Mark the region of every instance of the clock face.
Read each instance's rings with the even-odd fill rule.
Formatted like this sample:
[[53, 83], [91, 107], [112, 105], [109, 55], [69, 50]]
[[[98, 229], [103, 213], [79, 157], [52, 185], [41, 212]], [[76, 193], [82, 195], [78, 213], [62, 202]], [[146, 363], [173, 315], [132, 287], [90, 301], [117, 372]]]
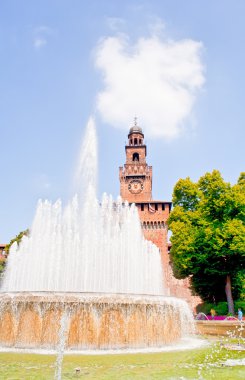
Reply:
[[140, 193], [143, 189], [143, 185], [142, 181], [138, 180], [134, 180], [130, 181], [130, 182], [128, 186], [129, 191], [134, 194], [136, 194]]

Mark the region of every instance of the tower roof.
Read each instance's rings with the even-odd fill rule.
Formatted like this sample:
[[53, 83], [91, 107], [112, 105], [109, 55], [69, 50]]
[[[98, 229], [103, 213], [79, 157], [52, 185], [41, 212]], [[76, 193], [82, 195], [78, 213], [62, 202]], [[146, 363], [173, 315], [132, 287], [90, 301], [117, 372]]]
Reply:
[[142, 133], [142, 128], [138, 126], [134, 126], [130, 128], [129, 133], [129, 134], [136, 133], [141, 133], [142, 135], [143, 131]]
[[143, 132], [141, 127], [137, 125], [137, 119], [135, 116], [134, 121], [134, 125], [130, 128], [129, 133], [129, 135], [133, 133], [139, 133], [143, 135]]

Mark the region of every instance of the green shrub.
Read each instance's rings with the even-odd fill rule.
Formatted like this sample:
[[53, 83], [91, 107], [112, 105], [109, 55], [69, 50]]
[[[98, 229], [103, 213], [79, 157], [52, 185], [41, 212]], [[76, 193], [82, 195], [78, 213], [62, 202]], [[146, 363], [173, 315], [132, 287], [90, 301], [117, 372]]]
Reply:
[[199, 304], [197, 305], [196, 309], [197, 313], [201, 313], [201, 312], [207, 315], [210, 314], [210, 310], [216, 307], [213, 304], [204, 302], [205, 303]]
[[0, 276], [1, 274], [2, 273], [3, 273], [5, 266], [5, 261], [1, 260], [0, 263]]
[[238, 300], [234, 302], [235, 308], [235, 313], [237, 313], [238, 308], [241, 308], [242, 311], [245, 312], [245, 301], [243, 300]]
[[234, 294], [236, 299], [245, 301], [245, 269], [243, 269], [239, 271], [233, 280], [233, 286], [236, 291]]
[[214, 305], [214, 309], [215, 309], [217, 315], [227, 315], [228, 313], [228, 307], [227, 302], [220, 302], [216, 305]]
[[[217, 316], [218, 315], [227, 315], [228, 313], [228, 307], [227, 302], [219, 302], [218, 304], [206, 303], [199, 304], [196, 309], [197, 309], [197, 313], [203, 312], [203, 313], [207, 315], [210, 314], [210, 310], [213, 309], [215, 310]], [[242, 305], [237, 307], [241, 307], [242, 309]]]
[[[217, 304], [208, 303], [204, 302], [204, 303], [197, 305], [196, 309], [197, 313], [200, 313], [201, 312], [209, 316], [211, 308], [212, 309], [214, 309], [216, 313], [216, 315], [228, 315], [228, 307], [227, 302], [220, 302]], [[239, 309], [240, 307], [245, 314], [245, 301], [243, 300], [238, 300], [234, 302], [235, 308], [235, 313], [237, 314], [238, 307]]]

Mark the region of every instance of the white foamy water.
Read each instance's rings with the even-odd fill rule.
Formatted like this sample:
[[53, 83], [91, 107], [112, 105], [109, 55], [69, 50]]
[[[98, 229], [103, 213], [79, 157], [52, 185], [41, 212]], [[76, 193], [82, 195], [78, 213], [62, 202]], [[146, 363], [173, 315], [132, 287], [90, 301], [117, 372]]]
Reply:
[[[161, 347], [133, 348], [121, 349], [114, 349], [82, 350], [65, 350], [64, 355], [108, 355], [144, 353], [154, 353], [167, 352], [187, 350], [193, 350], [198, 348], [202, 348], [206, 347], [210, 345], [207, 341], [199, 338], [187, 337], [181, 339], [178, 343], [173, 344], [165, 345]], [[19, 353], [30, 353], [44, 355], [57, 355], [57, 351], [49, 349], [30, 349], [12, 348], [14, 347], [9, 348], [0, 346], [0, 352]]]
[[143, 237], [137, 210], [134, 205], [130, 206], [119, 198], [115, 201], [105, 194], [100, 203], [96, 197], [97, 167], [97, 141], [94, 123], [91, 119], [88, 124], [81, 152], [76, 178], [78, 192], [67, 205], [63, 206], [60, 200], [53, 204], [47, 200], [39, 201], [29, 237], [24, 237], [19, 247], [15, 244], [11, 247], [3, 282], [1, 292], [41, 291], [122, 293], [127, 294], [145, 294], [164, 295], [162, 265], [158, 248]]
[[245, 358], [241, 358], [243, 359], [227, 359], [224, 363], [223, 361], [223, 365], [228, 366], [245, 366]]

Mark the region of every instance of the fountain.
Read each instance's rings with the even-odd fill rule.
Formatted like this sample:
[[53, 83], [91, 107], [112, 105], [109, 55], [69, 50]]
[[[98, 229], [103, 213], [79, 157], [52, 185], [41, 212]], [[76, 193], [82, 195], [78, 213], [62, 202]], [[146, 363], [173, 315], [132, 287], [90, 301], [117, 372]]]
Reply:
[[165, 344], [176, 342], [193, 328], [193, 318], [187, 304], [182, 300], [165, 296], [160, 254], [158, 248], [143, 237], [136, 207], [123, 202], [120, 198], [114, 202], [111, 197], [104, 195], [100, 204], [96, 197], [96, 181], [97, 161], [96, 134], [92, 118], [88, 124], [77, 172], [77, 193], [65, 208], [59, 199], [54, 205], [47, 201], [39, 201], [29, 237], [24, 237], [20, 245], [13, 245], [9, 255], [0, 294], [0, 345], [6, 347], [29, 348], [59, 348], [63, 352], [65, 348], [78, 350], [159, 347]]

